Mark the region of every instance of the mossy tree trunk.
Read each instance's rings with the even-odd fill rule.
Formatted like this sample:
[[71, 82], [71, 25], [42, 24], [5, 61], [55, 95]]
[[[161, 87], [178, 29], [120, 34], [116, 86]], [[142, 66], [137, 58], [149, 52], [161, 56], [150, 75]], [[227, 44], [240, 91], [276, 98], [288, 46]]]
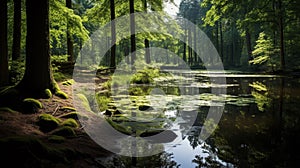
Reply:
[[7, 0], [1, 0], [0, 3], [0, 87], [3, 86], [8, 85], [9, 80], [8, 61], [8, 54], [7, 35]]
[[49, 33], [49, 0], [35, 1], [37, 0], [27, 0], [26, 3], [27, 27], [26, 48], [26, 68], [24, 76], [20, 83], [16, 86], [20, 91], [29, 96], [38, 97], [44, 97], [45, 93], [45, 89], [49, 89], [53, 92], [59, 91], [52, 74], [50, 59]]
[[134, 5], [134, 0], [129, 0], [130, 16], [130, 27], [131, 37], [130, 35], [131, 43], [131, 61], [132, 67], [133, 67], [136, 57], [135, 50], [136, 52], [136, 47], [135, 30], [135, 21], [134, 10], [135, 12]]

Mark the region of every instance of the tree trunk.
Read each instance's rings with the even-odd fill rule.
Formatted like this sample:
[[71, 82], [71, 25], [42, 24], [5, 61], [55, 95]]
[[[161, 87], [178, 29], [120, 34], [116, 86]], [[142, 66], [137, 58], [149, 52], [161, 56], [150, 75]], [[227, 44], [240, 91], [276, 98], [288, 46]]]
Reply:
[[136, 52], [135, 54], [136, 49], [136, 45], [135, 32], [135, 24], [134, 7], [134, 0], [129, 0], [130, 16], [130, 29], [131, 37], [130, 35], [131, 43], [131, 61], [132, 67], [133, 67], [136, 57]]
[[[74, 49], [73, 42], [69, 29], [69, 25], [68, 23], [67, 30], [68, 28], [67, 33], [67, 47], [68, 61], [70, 62], [74, 62]], [[72, 9], [72, 0], [66, 0], [66, 7], [69, 7], [67, 8]]]
[[253, 59], [252, 54], [251, 38], [251, 35], [248, 28], [246, 28], [246, 43], [247, 47], [248, 59], [249, 61]]
[[[149, 46], [150, 48], [149, 40], [147, 38], [144, 40], [145, 48], [145, 60], [147, 64], [150, 64], [151, 62], [150, 55], [150, 51]], [[147, 13], [147, 0], [145, 0], [143, 1], [144, 5], [143, 3], [144, 7], [144, 12]]]
[[223, 47], [224, 43], [223, 36], [222, 27], [222, 23], [220, 20], [219, 24], [220, 38], [220, 53], [221, 59], [224, 65], [225, 58], [224, 60], [224, 50], [223, 52], [224, 48], [223, 50], [224, 45]]
[[283, 71], [285, 71], [285, 59], [284, 44], [284, 34], [283, 19], [282, 1], [283, 0], [279, 0], [278, 3], [279, 10], [280, 12], [279, 21], [280, 37], [280, 69]]
[[8, 61], [8, 54], [7, 35], [7, 0], [1, 0], [0, 3], [0, 33], [1, 31], [0, 36], [0, 87], [8, 85], [9, 81]]
[[13, 61], [18, 59], [19, 57], [20, 59], [21, 42], [21, 0], [14, 0], [14, 17], [13, 34], [13, 38], [12, 55], [12, 59]]
[[112, 20], [111, 25], [111, 34], [112, 38], [111, 43], [112, 47], [111, 48], [111, 56], [110, 67], [114, 69], [116, 68], [116, 29], [114, 20], [115, 18], [115, 2], [114, 0], [110, 0], [110, 6], [111, 22]]
[[192, 49], [190, 46], [192, 46], [192, 39], [191, 28], [189, 28], [188, 31], [188, 53], [189, 65], [192, 65], [193, 64], [193, 60]]
[[27, 27], [26, 48], [26, 68], [25, 73], [23, 78], [17, 87], [25, 94], [29, 96], [38, 97], [44, 97], [45, 89], [49, 89], [52, 91], [57, 92], [59, 89], [56, 84], [53, 78], [52, 73], [50, 61], [49, 31], [49, 0], [35, 1], [37, 0], [27, 0], [26, 3]]

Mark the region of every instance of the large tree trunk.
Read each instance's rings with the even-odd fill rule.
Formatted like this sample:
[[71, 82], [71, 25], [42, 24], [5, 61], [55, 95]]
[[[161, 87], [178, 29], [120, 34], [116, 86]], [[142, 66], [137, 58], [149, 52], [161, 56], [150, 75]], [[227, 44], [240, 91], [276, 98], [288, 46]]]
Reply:
[[7, 36], [7, 0], [1, 0], [0, 3], [0, 87], [3, 86], [8, 85], [9, 80], [8, 63], [8, 55]]
[[[74, 49], [73, 42], [69, 29], [69, 25], [68, 23], [67, 30], [68, 28], [67, 33], [67, 47], [68, 61], [70, 62], [74, 62]], [[72, 9], [72, 0], [66, 0], [66, 7], [69, 7], [67, 8]]]
[[115, 18], [115, 2], [116, 1], [112, 0], [110, 2], [110, 6], [111, 22], [112, 20], [111, 25], [111, 39], [112, 37], [111, 43], [112, 47], [111, 48], [111, 56], [110, 67], [114, 69], [115, 69], [116, 65], [116, 29], [114, 20]]
[[59, 88], [57, 87], [52, 75], [50, 60], [49, 32], [49, 0], [43, 0], [39, 1], [33, 0], [26, 0], [27, 29], [26, 46], [26, 68], [25, 73], [23, 78], [17, 87], [25, 94], [29, 96], [38, 97], [43, 97], [44, 95], [45, 89], [49, 89], [55, 92], [57, 92]]
[[220, 53], [221, 59], [224, 65], [225, 60], [224, 57], [224, 50], [223, 52], [224, 48], [223, 49], [224, 45], [223, 47], [224, 43], [223, 37], [222, 26], [222, 21], [220, 21], [219, 24], [220, 38]]
[[129, 0], [130, 16], [130, 29], [131, 37], [130, 35], [131, 43], [131, 61], [132, 67], [133, 67], [136, 57], [136, 52], [135, 54], [136, 49], [136, 45], [135, 32], [135, 24], [134, 7], [134, 0]]
[[20, 53], [21, 45], [20, 47], [21, 41], [21, 0], [14, 0], [14, 19], [13, 34], [13, 38], [12, 55], [12, 60], [18, 60], [16, 59], [20, 58]]

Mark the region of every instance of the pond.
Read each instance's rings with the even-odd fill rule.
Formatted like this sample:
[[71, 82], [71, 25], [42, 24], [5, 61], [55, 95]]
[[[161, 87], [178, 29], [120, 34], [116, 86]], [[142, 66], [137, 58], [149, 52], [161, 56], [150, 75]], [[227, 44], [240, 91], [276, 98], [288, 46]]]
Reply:
[[[97, 158], [100, 164], [106, 167], [219, 167], [292, 167], [297, 165], [300, 158], [299, 148], [300, 144], [300, 126], [299, 122], [300, 96], [300, 79], [295, 77], [257, 74], [246, 74], [238, 72], [229, 72], [224, 73], [201, 71], [183, 72], [177, 73], [173, 71], [166, 72], [174, 75], [155, 78], [155, 84], [148, 85], [142, 84], [131, 84], [129, 88], [118, 85], [112, 88], [112, 95], [107, 103], [107, 107], [113, 113], [118, 110], [118, 114], [106, 117], [122, 132], [129, 135], [148, 136], [161, 133], [164, 129], [172, 132], [169, 139], [160, 143], [161, 152], [151, 156], [139, 157], [132, 157], [117, 155], [106, 158]], [[206, 117], [212, 108], [221, 108], [220, 121], [216, 115], [215, 122], [207, 121]], [[212, 132], [204, 140], [200, 138], [205, 125]], [[225, 94], [213, 94], [213, 88], [226, 88]], [[226, 78], [226, 83], [221, 84], [214, 81], [220, 78]]]

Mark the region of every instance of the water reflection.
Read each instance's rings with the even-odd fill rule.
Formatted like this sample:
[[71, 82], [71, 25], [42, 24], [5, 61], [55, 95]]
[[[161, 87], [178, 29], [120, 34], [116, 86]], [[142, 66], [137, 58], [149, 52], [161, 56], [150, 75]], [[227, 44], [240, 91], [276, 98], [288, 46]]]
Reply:
[[[212, 84], [213, 80], [209, 81], [207, 74], [195, 72], [197, 77], [195, 81], [190, 81], [190, 85], [186, 85], [180, 95], [177, 87], [172, 87], [172, 82], [167, 86], [160, 86], [165, 94], [172, 97], [172, 101], [168, 102], [164, 111], [165, 116], [168, 120], [167, 128], [173, 131], [177, 136], [176, 140], [164, 144], [161, 148], [164, 148], [164, 152], [153, 156], [134, 159], [120, 156], [110, 160], [109, 164], [113, 167], [130, 167], [134, 164], [138, 167], [291, 167], [296, 166], [300, 155], [299, 151], [297, 150], [300, 146], [300, 120], [299, 116], [300, 103], [300, 91], [299, 86], [300, 80], [296, 78], [272, 76], [238, 75], [231, 74], [227, 76], [227, 86], [216, 86]], [[207, 114], [210, 107], [218, 107], [218, 100], [223, 96], [226, 103], [223, 115], [214, 133], [204, 142], [199, 139], [200, 132], [202, 128]], [[178, 116], [178, 111], [186, 107], [197, 107], [198, 114], [193, 126], [191, 129], [187, 129], [186, 123], [191, 120], [188, 114], [189, 110], [183, 110], [186, 115]], [[212, 87], [227, 87], [227, 95], [216, 95], [209, 94]], [[176, 96], [185, 96], [189, 104], [180, 104], [180, 101], [176, 100]], [[194, 89], [198, 89], [199, 95], [189, 95]], [[174, 113], [177, 118], [174, 122]], [[214, 127], [213, 122], [208, 122]]]

